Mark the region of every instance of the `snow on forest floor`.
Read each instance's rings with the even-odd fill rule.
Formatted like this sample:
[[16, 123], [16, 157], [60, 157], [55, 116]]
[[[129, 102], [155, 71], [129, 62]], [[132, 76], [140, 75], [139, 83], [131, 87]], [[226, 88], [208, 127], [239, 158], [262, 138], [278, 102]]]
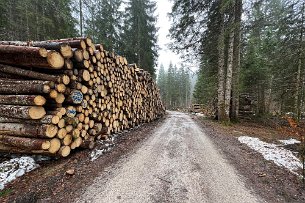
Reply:
[[[297, 174], [297, 172], [296, 171], [302, 168], [302, 164], [300, 160], [296, 157], [292, 151], [285, 149], [282, 147], [278, 145], [264, 142], [257, 138], [245, 136], [241, 136], [237, 139], [242, 143], [247, 144], [249, 147], [262, 154], [265, 159], [268, 160], [273, 161], [276, 165], [287, 168], [290, 171], [295, 174]], [[297, 143], [297, 140], [291, 139], [287, 140], [280, 140], [284, 145]]]
[[27, 172], [29, 172], [39, 167], [39, 166], [32, 157], [27, 157], [23, 156], [25, 157], [13, 158], [7, 161], [0, 163], [0, 190], [4, 189], [5, 185], [10, 182], [23, 175]]
[[279, 140], [279, 142], [283, 143], [285, 145], [297, 144], [302, 143], [300, 141], [292, 138], [291, 138], [287, 140]]

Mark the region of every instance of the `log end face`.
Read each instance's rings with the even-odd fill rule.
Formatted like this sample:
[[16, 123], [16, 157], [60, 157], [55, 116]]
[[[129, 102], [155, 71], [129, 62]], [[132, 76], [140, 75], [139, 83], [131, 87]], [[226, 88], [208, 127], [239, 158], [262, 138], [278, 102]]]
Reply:
[[48, 52], [45, 48], [44, 48], [39, 48], [39, 52], [40, 56], [45, 58], [46, 56], [47, 58]]
[[50, 142], [50, 148], [47, 150], [51, 153], [54, 154], [59, 151], [60, 147], [61, 147], [61, 143], [59, 139], [57, 138], [53, 138]]
[[59, 152], [60, 156], [65, 157], [66, 157], [70, 154], [71, 150], [72, 149], [68, 146], [64, 146], [60, 148]]
[[50, 124], [52, 125], [48, 125], [46, 129], [46, 136], [50, 138], [56, 137], [54, 136], [56, 135], [58, 131], [58, 127], [54, 125]]
[[64, 58], [71, 58], [73, 56], [73, 52], [72, 49], [68, 44], [64, 43], [62, 45], [61, 43], [60, 51]]
[[44, 150], [48, 150], [50, 147], [51, 146], [50, 141], [46, 140], [48, 141], [44, 141], [42, 144], [41, 148]]
[[44, 115], [45, 117], [46, 113], [46, 112], [44, 108], [42, 107], [31, 107], [29, 110], [29, 114], [30, 118], [34, 119], [35, 120], [43, 118]]
[[65, 100], [65, 98], [64, 94], [60, 93], [58, 93], [56, 98], [55, 99], [58, 104], [62, 104]]
[[41, 106], [45, 105], [46, 101], [46, 100], [43, 96], [39, 95], [34, 98], [34, 102], [37, 106]]
[[49, 51], [47, 56], [47, 60], [50, 66], [55, 69], [61, 69], [64, 65], [64, 59], [61, 54], [55, 51]]

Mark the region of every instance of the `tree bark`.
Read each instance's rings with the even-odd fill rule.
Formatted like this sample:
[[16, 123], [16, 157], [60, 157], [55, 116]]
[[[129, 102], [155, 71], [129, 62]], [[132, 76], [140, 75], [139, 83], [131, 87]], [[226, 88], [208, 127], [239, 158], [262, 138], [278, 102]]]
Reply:
[[[54, 51], [47, 51], [47, 56], [45, 57], [39, 56], [37, 52], [38, 51], [34, 52], [32, 56], [31, 53], [26, 54], [22, 53], [19, 53], [20, 51], [18, 46], [13, 46], [17, 49], [16, 50], [15, 54], [11, 49], [9, 53], [5, 48], [1, 50], [1, 44], [0, 47], [0, 63], [11, 65], [24, 66], [29, 68], [36, 67], [34, 68], [51, 69], [61, 69], [64, 65], [64, 58], [58, 52]], [[7, 45], [2, 45], [2, 46], [6, 46]], [[31, 48], [35, 48], [37, 47], [33, 47]], [[30, 47], [25, 47], [28, 48]]]
[[55, 136], [57, 132], [57, 128], [53, 125], [45, 125], [33, 124], [13, 123], [0, 123], [0, 134], [10, 135], [15, 136], [21, 137], [40, 138], [51, 138]]
[[21, 82], [13, 81], [9, 81], [5, 82], [0, 81], [0, 94], [45, 94], [50, 92], [50, 87], [49, 82], [43, 81], [36, 82], [30, 81], [19, 81]]
[[60, 82], [64, 76], [60, 76], [48, 74], [42, 73], [35, 71], [24, 69], [17, 67], [1, 64], [0, 65], [0, 72], [11, 74], [23, 77], [30, 78], [47, 81]]
[[44, 108], [43, 107], [29, 106], [23, 106], [5, 105], [0, 105], [0, 116], [7, 117], [25, 119], [41, 119], [46, 113]]
[[8, 146], [15, 147], [22, 149], [35, 150], [46, 150], [50, 148], [50, 141], [46, 139], [36, 139], [30, 138], [16, 137], [4, 135], [0, 135], [0, 144], [3, 144]]
[[240, 50], [241, 30], [241, 25], [242, 5], [242, 0], [235, 0], [235, 14], [234, 23], [235, 29], [233, 55], [233, 75], [232, 96], [232, 107], [231, 114], [232, 112], [231, 118], [234, 120], [238, 120], [239, 110], [239, 85], [240, 65]]
[[7, 104], [16, 105], [29, 106], [33, 105], [34, 106], [42, 106], [46, 103], [46, 99], [42, 96], [38, 95], [0, 95], [0, 104]]
[[[226, 120], [225, 109], [225, 97], [224, 86], [225, 82], [224, 67], [224, 23], [224, 15], [222, 11], [221, 10], [219, 29], [220, 27], [220, 30], [218, 38], [218, 88], [217, 90], [218, 94], [217, 113], [218, 119], [219, 121], [223, 121]], [[221, 0], [220, 7], [222, 6], [222, 2]]]
[[227, 69], [226, 79], [225, 96], [225, 120], [230, 120], [230, 113], [232, 86], [233, 65], [233, 50], [234, 38], [234, 14], [232, 14], [233, 16], [229, 17], [231, 18], [229, 28], [230, 29], [228, 46]]
[[300, 26], [299, 45], [299, 50], [298, 66], [296, 80], [296, 84], [295, 103], [295, 112], [298, 120], [300, 119], [301, 115], [301, 97], [302, 93], [301, 91], [303, 83], [302, 79], [304, 78], [301, 76], [303, 72], [302, 70], [303, 62], [303, 42], [304, 26], [303, 28], [304, 20], [304, 15], [305, 3], [303, 3], [302, 6], [301, 19]]
[[[40, 58], [41, 57], [46, 58], [48, 54], [48, 52], [45, 48], [37, 47], [22, 46], [4, 45], [0, 45], [0, 55], [5, 54], [20, 55], [24, 55], [30, 57], [36, 58]], [[2, 42], [1, 44], [5, 43], [6, 42]]]

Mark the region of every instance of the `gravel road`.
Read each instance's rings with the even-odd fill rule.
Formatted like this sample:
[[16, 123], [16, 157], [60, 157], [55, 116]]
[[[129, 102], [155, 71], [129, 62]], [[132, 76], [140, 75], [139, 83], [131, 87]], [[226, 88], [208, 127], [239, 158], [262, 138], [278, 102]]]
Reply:
[[127, 155], [116, 164], [106, 169], [100, 177], [96, 178], [94, 183], [88, 187], [81, 197], [76, 201], [81, 202], [114, 203], [115, 202], [137, 202], [141, 203], [148, 202], [192, 202], [196, 203], [201, 202], [218, 203], [238, 203], [263, 202], [260, 198], [256, 196], [244, 186], [242, 178], [224, 158], [209, 139], [195, 122], [186, 114], [175, 112], [169, 112], [169, 116], [161, 126], [156, 129], [155, 133], [131, 154]]

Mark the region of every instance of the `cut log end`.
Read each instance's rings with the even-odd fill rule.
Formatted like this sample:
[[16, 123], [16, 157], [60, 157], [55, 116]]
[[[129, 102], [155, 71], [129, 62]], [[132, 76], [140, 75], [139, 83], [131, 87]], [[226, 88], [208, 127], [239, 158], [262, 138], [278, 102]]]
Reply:
[[50, 126], [49, 124], [46, 130], [46, 136], [50, 138], [56, 137], [54, 136], [56, 135], [58, 131], [58, 127], [54, 125], [51, 124]]
[[50, 66], [55, 69], [61, 69], [64, 65], [64, 59], [58, 52], [54, 51], [49, 51], [47, 56], [47, 60]]
[[46, 112], [44, 108], [42, 107], [31, 107], [29, 110], [29, 114], [30, 118], [35, 119], [39, 119], [44, 118], [42, 117], [46, 115]]
[[83, 80], [88, 82], [90, 79], [90, 74], [88, 70], [84, 70], [82, 76], [82, 78], [85, 79]]
[[46, 56], [47, 58], [48, 52], [45, 48], [44, 48], [39, 48], [39, 52], [40, 56], [45, 58]]
[[62, 78], [62, 83], [66, 85], [68, 85], [70, 82], [70, 77], [66, 75], [63, 75]]
[[71, 152], [71, 148], [68, 146], [62, 146], [59, 151], [58, 154], [63, 157], [67, 157], [70, 153]]
[[60, 50], [60, 51], [64, 58], [71, 58], [73, 56], [73, 52], [71, 47], [67, 44], [62, 44]]
[[34, 102], [37, 106], [41, 106], [45, 105], [46, 101], [46, 100], [43, 96], [39, 95], [34, 98]]
[[55, 99], [58, 104], [62, 104], [65, 100], [65, 98], [64, 94], [60, 93], [58, 93], [56, 98]]
[[46, 140], [48, 141], [44, 141], [42, 144], [41, 148], [44, 150], [48, 150], [49, 149], [51, 145], [50, 141]]
[[53, 138], [50, 142], [50, 148], [47, 150], [51, 153], [54, 154], [59, 151], [60, 147], [61, 147], [61, 143], [59, 139], [57, 138]]

